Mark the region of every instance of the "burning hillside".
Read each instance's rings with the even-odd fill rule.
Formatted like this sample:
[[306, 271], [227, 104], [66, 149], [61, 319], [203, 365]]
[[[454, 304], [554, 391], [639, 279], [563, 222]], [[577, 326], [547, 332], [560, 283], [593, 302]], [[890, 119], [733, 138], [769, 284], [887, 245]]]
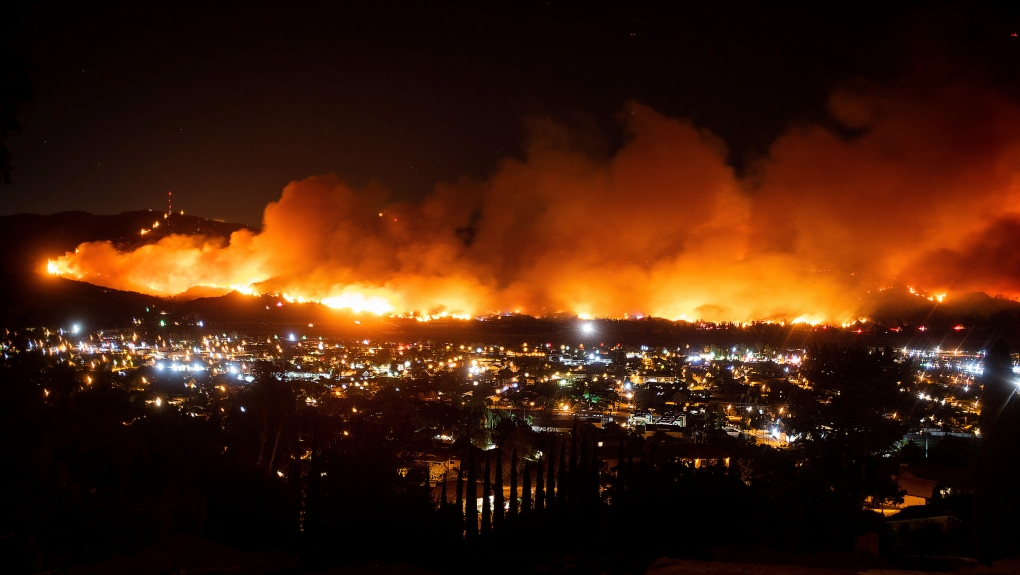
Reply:
[[489, 179], [441, 183], [421, 201], [393, 201], [381, 187], [355, 188], [329, 174], [288, 184], [279, 200], [266, 206], [261, 232], [240, 229], [228, 237], [174, 234], [135, 249], [120, 250], [108, 242], [89, 242], [47, 264], [50, 273], [124, 290], [170, 297], [202, 286], [248, 293], [279, 293], [290, 299], [370, 312], [465, 315], [499, 312], [616, 317], [653, 316], [714, 321], [783, 320], [841, 322], [869, 315], [867, 294], [898, 283], [936, 294], [978, 291], [1020, 297], [1020, 263], [1016, 250], [1020, 227], [1020, 108], [986, 86], [914, 77], [891, 85], [861, 85], [835, 93], [829, 103], [837, 130], [816, 125], [796, 126], [772, 144], [769, 154], [740, 176], [727, 164], [724, 143], [685, 120], [669, 118], [639, 104], [630, 104], [621, 116], [628, 138], [621, 148], [606, 158], [579, 151], [569, 130], [549, 122], [534, 122], [526, 158], [504, 160]]

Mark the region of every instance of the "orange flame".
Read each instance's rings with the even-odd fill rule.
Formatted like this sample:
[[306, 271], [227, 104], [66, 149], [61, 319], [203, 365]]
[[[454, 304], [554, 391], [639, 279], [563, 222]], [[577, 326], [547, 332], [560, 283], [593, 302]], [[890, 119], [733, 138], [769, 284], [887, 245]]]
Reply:
[[[947, 289], [989, 290], [1018, 296], [1020, 260], [1012, 247], [1020, 237], [1020, 108], [981, 86], [946, 83], [942, 90], [916, 90], [905, 80], [873, 91], [837, 92], [831, 100], [834, 119], [863, 134], [849, 140], [819, 126], [799, 127], [781, 137], [743, 179], [725, 163], [726, 150], [713, 135], [634, 103], [626, 108], [627, 143], [608, 159], [594, 158], [571, 147], [565, 129], [539, 121], [525, 160], [505, 159], [489, 180], [440, 184], [420, 202], [390, 202], [381, 188], [354, 189], [330, 174], [292, 183], [265, 209], [262, 232], [238, 231], [227, 239], [173, 235], [130, 252], [119, 252], [108, 242], [89, 243], [47, 264], [48, 272], [115, 288], [167, 296], [205, 285], [251, 293], [279, 293], [296, 300], [373, 313], [409, 313], [424, 318], [504, 312], [612, 317], [652, 316], [713, 321], [783, 320], [796, 323], [853, 322], [868, 314], [859, 296], [889, 280], [911, 283], [941, 302]], [[962, 106], [969, 111], [965, 122], [954, 112]]]

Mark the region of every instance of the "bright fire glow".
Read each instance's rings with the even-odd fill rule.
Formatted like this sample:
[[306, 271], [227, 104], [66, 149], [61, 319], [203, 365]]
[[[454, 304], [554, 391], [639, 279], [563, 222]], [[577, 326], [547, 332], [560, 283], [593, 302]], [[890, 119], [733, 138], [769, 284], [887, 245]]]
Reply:
[[341, 295], [324, 298], [321, 302], [331, 308], [344, 309], [349, 309], [356, 312], [366, 311], [380, 315], [393, 312], [394, 308], [387, 299], [381, 296], [366, 296], [365, 294], [354, 292], [349, 292]]
[[[358, 190], [328, 174], [290, 183], [265, 209], [261, 231], [237, 231], [228, 238], [169, 235], [132, 251], [120, 252], [109, 242], [89, 242], [45, 265], [49, 273], [118, 289], [168, 296], [213, 289], [251, 294], [280, 294], [289, 301], [316, 301], [335, 308], [429, 319], [517, 312], [538, 316], [570, 314], [585, 318], [621, 318], [635, 315], [710, 321], [851, 324], [871, 315], [881, 286], [909, 284], [914, 295], [943, 303], [948, 289], [1020, 296], [1011, 255], [1020, 239], [1020, 168], [1015, 160], [1020, 144], [1020, 108], [985, 88], [948, 82], [944, 89], [911, 90], [898, 84], [833, 93], [830, 105], [833, 118], [861, 135], [848, 139], [820, 125], [799, 127], [779, 137], [745, 178], [727, 164], [727, 152], [716, 137], [683, 120], [671, 119], [637, 103], [626, 107], [626, 143], [607, 158], [572, 147], [569, 128], [536, 121], [525, 159], [505, 158], [488, 179], [441, 183], [421, 201], [387, 202], [388, 193], [377, 185]], [[969, 109], [967, 123], [932, 121], [947, 118], [947, 106]], [[961, 153], [960, 141], [986, 141], [979, 153]]]

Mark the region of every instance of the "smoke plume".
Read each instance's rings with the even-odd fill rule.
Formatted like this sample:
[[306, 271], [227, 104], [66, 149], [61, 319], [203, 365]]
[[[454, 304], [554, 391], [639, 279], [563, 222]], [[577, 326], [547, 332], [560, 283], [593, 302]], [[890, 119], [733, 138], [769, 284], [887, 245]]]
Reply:
[[1015, 247], [1020, 239], [1020, 108], [1001, 93], [979, 83], [917, 76], [885, 84], [857, 83], [835, 92], [830, 99], [831, 123], [794, 126], [739, 178], [727, 163], [724, 142], [686, 120], [668, 117], [634, 102], [620, 114], [626, 143], [608, 157], [598, 157], [572, 145], [569, 130], [552, 122], [535, 122], [524, 159], [504, 159], [490, 178], [438, 184], [427, 198], [413, 203], [394, 201], [378, 185], [357, 189], [328, 174], [288, 184], [279, 200], [266, 206], [261, 232], [239, 231], [227, 239], [176, 235], [124, 254], [105, 243], [89, 243], [50, 264], [51, 271], [100, 285], [166, 296], [200, 285], [275, 294], [359, 310], [476, 315], [489, 312], [560, 313], [614, 317], [643, 315], [716, 321], [771, 319], [839, 322], [869, 314], [862, 306], [862, 293], [899, 284], [948, 293], [976, 290], [1020, 297], [1020, 262]]

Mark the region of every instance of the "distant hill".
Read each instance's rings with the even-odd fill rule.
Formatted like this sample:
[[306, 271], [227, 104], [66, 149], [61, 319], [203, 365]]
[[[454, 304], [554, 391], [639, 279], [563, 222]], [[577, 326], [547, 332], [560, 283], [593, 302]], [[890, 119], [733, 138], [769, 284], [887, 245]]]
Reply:
[[907, 288], [903, 287], [870, 294], [865, 303], [871, 311], [872, 328], [885, 329], [918, 330], [922, 328], [936, 332], [963, 331], [980, 328], [991, 333], [1020, 334], [1020, 302], [1001, 297], [994, 297], [982, 292], [952, 293], [942, 302], [932, 301], [923, 296], [910, 293]]
[[[174, 214], [166, 218], [166, 212], [146, 211], [126, 212], [114, 215], [95, 215], [84, 212], [62, 212], [50, 215], [26, 214], [0, 216], [0, 243], [5, 249], [0, 251], [0, 265], [4, 270], [33, 269], [50, 258], [62, 256], [84, 242], [111, 241], [119, 250], [133, 249], [156, 241], [171, 234], [198, 234], [227, 238], [235, 231], [246, 228], [243, 224], [221, 222], [190, 215]], [[144, 235], [140, 233], [142, 229], [151, 230]], [[153, 227], [158, 221], [159, 227]]]
[[[7, 325], [60, 325], [74, 318], [94, 326], [123, 324], [148, 307], [152, 308], [159, 302], [158, 298], [99, 287], [84, 283], [45, 275], [44, 270], [46, 261], [72, 251], [81, 243], [95, 241], [110, 241], [120, 249], [132, 249], [174, 233], [203, 235], [226, 238], [235, 231], [245, 228], [242, 224], [220, 222], [195, 216], [149, 211], [135, 211], [112, 215], [95, 215], [83, 212], [63, 212], [51, 215], [23, 214], [0, 216], [0, 273], [4, 279], [0, 286], [0, 319]], [[143, 235], [141, 229], [151, 230]]]
[[[0, 274], [0, 321], [5, 325], [33, 325], [62, 326], [81, 322], [89, 328], [123, 326], [138, 318], [153, 326], [163, 319], [168, 330], [202, 324], [227, 329], [273, 332], [280, 330], [393, 340], [431, 338], [453, 341], [577, 341], [577, 317], [535, 318], [524, 316], [492, 316], [485, 321], [465, 322], [450, 320], [421, 323], [411, 319], [385, 318], [339, 311], [317, 304], [288, 304], [273, 296], [252, 297], [199, 287], [182, 296], [166, 299], [105, 288], [45, 274], [45, 262], [90, 241], [110, 241], [121, 250], [133, 249], [174, 233], [224, 238], [247, 226], [210, 220], [195, 216], [146, 211], [101, 216], [80, 212], [65, 212], [47, 216], [31, 214], [0, 216]], [[794, 347], [837, 336], [876, 345], [941, 345], [947, 349], [961, 344], [970, 349], [982, 348], [988, 340], [1003, 336], [1015, 343], [1020, 342], [1020, 302], [981, 293], [953, 293], [941, 303], [903, 287], [861, 294], [861, 307], [869, 310], [870, 321], [854, 325], [848, 331], [802, 326], [793, 330], [764, 324], [739, 329], [732, 325], [704, 326], [655, 318], [640, 320], [599, 320], [599, 330], [585, 340], [609, 344], [620, 342], [657, 344], [675, 342], [732, 344], [757, 342]]]

